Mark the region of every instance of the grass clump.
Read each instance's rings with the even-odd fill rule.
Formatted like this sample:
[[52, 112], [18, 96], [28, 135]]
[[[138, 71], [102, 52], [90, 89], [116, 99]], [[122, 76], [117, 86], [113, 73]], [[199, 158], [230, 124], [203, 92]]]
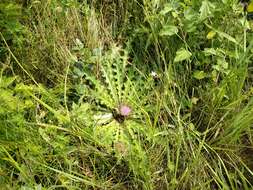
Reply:
[[[241, 7], [236, 0], [221, 1], [161, 1], [134, 0], [122, 1], [82, 1], [70, 0], [38, 1], [32, 0], [22, 4], [18, 1], [0, 3], [0, 18], [8, 15], [5, 10], [15, 6], [20, 12], [0, 26], [1, 36], [0, 46], [1, 50], [0, 82], [0, 186], [4, 189], [252, 189], [252, 113], [253, 108], [252, 99], [251, 53], [252, 49], [251, 30]], [[17, 33], [10, 33], [10, 23], [15, 23], [11, 29]], [[16, 38], [23, 39], [17, 45]], [[20, 28], [25, 29], [19, 33]]]

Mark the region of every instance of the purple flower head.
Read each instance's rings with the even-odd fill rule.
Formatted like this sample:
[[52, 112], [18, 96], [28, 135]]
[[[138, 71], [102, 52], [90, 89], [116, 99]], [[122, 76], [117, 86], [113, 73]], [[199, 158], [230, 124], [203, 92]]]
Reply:
[[130, 107], [126, 105], [121, 105], [119, 110], [120, 114], [120, 115], [124, 116], [128, 116], [131, 112], [132, 111]]

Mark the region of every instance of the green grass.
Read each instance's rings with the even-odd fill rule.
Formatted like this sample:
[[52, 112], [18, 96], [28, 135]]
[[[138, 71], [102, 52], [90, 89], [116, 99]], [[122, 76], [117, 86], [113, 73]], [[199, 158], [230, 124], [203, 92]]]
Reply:
[[[0, 19], [5, 17], [6, 23], [0, 22], [0, 141], [0, 189], [158, 189], [252, 189], [253, 174], [252, 155], [253, 136], [252, 129], [253, 118], [252, 57], [252, 31], [241, 6], [236, 0], [212, 1], [183, 0], [157, 1], [139, 0], [115, 1], [84, 1], [68, 0], [38, 1], [32, 0], [23, 6], [17, 1], [0, 3]], [[123, 117], [121, 107], [126, 105], [130, 110], [130, 114]]]

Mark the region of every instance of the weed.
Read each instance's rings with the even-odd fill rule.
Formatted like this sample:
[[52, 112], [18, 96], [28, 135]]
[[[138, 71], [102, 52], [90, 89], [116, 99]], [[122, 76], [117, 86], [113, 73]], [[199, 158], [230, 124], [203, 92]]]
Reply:
[[[182, 0], [165, 1], [161, 0], [93, 1], [59, 0], [41, 1], [30, 0], [22, 9], [17, 3], [4, 1], [0, 6], [0, 16], [8, 19], [0, 23], [2, 55], [0, 69], [0, 185], [2, 189], [252, 189], [252, 114], [252, 34], [242, 6], [235, 0], [212, 1]], [[23, 39], [19, 46], [14, 42], [18, 39]], [[27, 28], [23, 34], [20, 28]], [[11, 11], [9, 16], [7, 9]]]

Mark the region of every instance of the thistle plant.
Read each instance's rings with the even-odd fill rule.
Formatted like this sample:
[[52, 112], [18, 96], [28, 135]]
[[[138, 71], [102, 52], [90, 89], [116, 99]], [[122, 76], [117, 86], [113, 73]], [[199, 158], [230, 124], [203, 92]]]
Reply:
[[[86, 104], [82, 100], [93, 102], [85, 112], [83, 116], [87, 118], [87, 113], [90, 113], [91, 117], [83, 122], [89, 123], [92, 130], [92, 134], [98, 145], [104, 147], [108, 153], [114, 153], [120, 161], [123, 157], [128, 160], [129, 164], [136, 176], [141, 176], [145, 181], [149, 181], [148, 163], [144, 150], [139, 141], [141, 136], [143, 138], [148, 138], [152, 133], [148, 116], [150, 101], [152, 99], [154, 86], [147, 82], [148, 79], [150, 81], [151, 76], [146, 76], [133, 66], [129, 60], [127, 51], [120, 48], [114, 45], [110, 50], [99, 56], [96, 57], [98, 71], [100, 72], [94, 73], [91, 66], [84, 66], [81, 85], [84, 87], [83, 94], [81, 93], [82, 101], [79, 101], [80, 105]], [[141, 155], [140, 157], [135, 155]]]
[[[96, 124], [102, 124], [106, 123], [106, 121], [101, 123], [101, 120], [106, 119], [120, 123], [120, 124], [127, 120], [142, 122], [143, 115], [145, 115], [145, 109], [143, 109], [147, 103], [148, 98], [147, 93], [148, 91], [143, 84], [145, 83], [145, 76], [140, 73], [137, 73], [137, 69], [132, 66], [128, 59], [128, 55], [127, 51], [120, 48], [114, 45], [110, 50], [103, 55], [100, 54], [96, 59], [99, 72], [95, 73], [92, 70], [93, 67], [84, 67], [83, 71], [84, 79], [80, 84], [85, 86], [85, 93], [81, 95], [84, 96], [91, 101], [96, 103], [93, 110], [94, 120]], [[107, 123], [109, 126], [112, 123], [107, 121]], [[145, 93], [146, 95], [143, 99]], [[125, 126], [126, 122], [124, 122]]]
[[80, 97], [91, 100], [96, 103], [97, 110], [102, 110], [106, 112], [112, 113], [112, 115], [119, 115], [126, 118], [137, 118], [141, 119], [145, 114], [145, 106], [147, 106], [150, 99], [151, 94], [152, 90], [152, 85], [146, 83], [147, 77], [131, 64], [128, 59], [128, 55], [127, 51], [120, 48], [114, 45], [110, 50], [103, 55], [96, 56], [96, 67], [98, 68], [98, 72], [93, 72], [94, 65], [84, 65], [83, 70], [78, 72], [83, 73], [81, 82], [77, 85], [82, 85], [83, 89], [84, 89]]

